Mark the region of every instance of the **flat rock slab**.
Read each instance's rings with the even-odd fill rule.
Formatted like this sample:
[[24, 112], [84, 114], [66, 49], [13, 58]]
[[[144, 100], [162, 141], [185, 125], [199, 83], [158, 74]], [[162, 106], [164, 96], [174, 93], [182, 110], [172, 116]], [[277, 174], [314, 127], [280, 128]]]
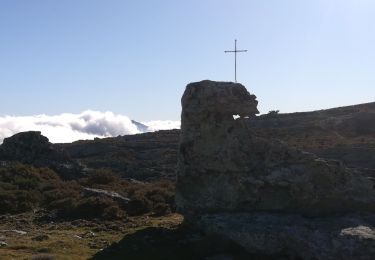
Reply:
[[231, 240], [245, 248], [250, 253], [265, 253], [275, 257], [280, 257], [310, 259], [374, 259], [375, 253], [375, 215], [369, 215], [362, 216], [354, 215], [349, 215], [338, 217], [316, 218], [306, 218], [299, 215], [266, 213], [250, 213], [224, 214], [209, 214], [202, 216], [198, 224], [200, 229], [208, 235], [218, 235]]

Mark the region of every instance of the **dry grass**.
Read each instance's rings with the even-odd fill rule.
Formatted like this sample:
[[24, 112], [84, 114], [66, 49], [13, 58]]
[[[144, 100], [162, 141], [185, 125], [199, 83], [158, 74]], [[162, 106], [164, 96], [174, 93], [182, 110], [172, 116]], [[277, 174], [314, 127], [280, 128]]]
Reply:
[[[5, 241], [8, 245], [0, 248], [0, 259], [33, 259], [37, 260], [48, 259], [74, 260], [87, 259], [91, 257], [101, 250], [116, 242], [120, 241], [124, 236], [146, 228], [157, 227], [173, 228], [181, 223], [182, 217], [176, 214], [160, 217], [143, 216], [130, 218], [126, 221], [108, 222], [80, 221], [40, 224], [33, 222], [33, 216], [29, 212], [28, 214], [16, 215], [12, 216], [6, 221], [0, 223], [0, 241]], [[27, 233], [23, 235], [8, 230], [14, 229], [26, 231]], [[38, 236], [44, 238], [38, 241]], [[22, 223], [24, 223], [24, 228], [22, 228]]]

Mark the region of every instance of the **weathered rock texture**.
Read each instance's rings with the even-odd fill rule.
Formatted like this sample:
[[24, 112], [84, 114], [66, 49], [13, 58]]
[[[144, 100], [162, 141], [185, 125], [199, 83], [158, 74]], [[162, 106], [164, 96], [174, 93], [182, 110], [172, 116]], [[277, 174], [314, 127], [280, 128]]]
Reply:
[[259, 255], [269, 255], [276, 259], [368, 259], [372, 259], [375, 254], [375, 231], [373, 227], [375, 219], [374, 216], [367, 216], [349, 215], [325, 218], [304, 218], [299, 215], [289, 214], [249, 213], [238, 213], [228, 214], [222, 213], [220, 214], [211, 214], [202, 216], [199, 224], [205, 233], [217, 235], [221, 236], [236, 242], [251, 253], [255, 253]]
[[[265, 246], [255, 247], [252, 235], [254, 223], [250, 215], [258, 212], [266, 212], [274, 221], [274, 226], [283, 225], [288, 216], [296, 214], [301, 217], [325, 217], [327, 223], [321, 225], [315, 224], [305, 228], [305, 222], [310, 223], [308, 219], [299, 222], [303, 228], [297, 228], [285, 235], [290, 236], [289, 240], [275, 238], [275, 250], [269, 253], [279, 253], [283, 250], [294, 249], [292, 235], [302, 236], [306, 233], [330, 224], [336, 214], [371, 214], [375, 212], [375, 196], [374, 181], [347, 168], [339, 161], [322, 159], [313, 154], [304, 152], [289, 146], [280, 141], [258, 137], [249, 126], [253, 117], [258, 113], [256, 97], [248, 93], [244, 86], [234, 83], [203, 81], [188, 85], [182, 98], [181, 130], [176, 200], [178, 211], [184, 214], [187, 223], [191, 223], [208, 232], [215, 230], [221, 234], [239, 242], [250, 251], [269, 251]], [[230, 225], [236, 217], [232, 214], [239, 212], [244, 214], [234, 227]], [[259, 233], [268, 232], [267, 221], [259, 224]], [[327, 257], [338, 257], [337, 252], [341, 249], [333, 250], [329, 246]], [[313, 242], [306, 238], [309, 250], [315, 251]], [[276, 238], [284, 231], [269, 233]], [[373, 248], [375, 239], [370, 238], [369, 245]], [[324, 236], [329, 240], [330, 231], [326, 231]], [[318, 254], [308, 254], [314, 257], [325, 257]], [[233, 119], [233, 115], [239, 115], [238, 120]], [[227, 223], [226, 230], [223, 223]]]
[[4, 139], [3, 143], [0, 147], [0, 161], [20, 161], [20, 162], [33, 165], [37, 167], [48, 167], [56, 171], [62, 179], [72, 179], [82, 177], [82, 168], [78, 163], [71, 159], [67, 152], [62, 149], [56, 148], [49, 142], [48, 138], [44, 136], [38, 131], [29, 131], [27, 132], [23, 132], [16, 134], [11, 137]]

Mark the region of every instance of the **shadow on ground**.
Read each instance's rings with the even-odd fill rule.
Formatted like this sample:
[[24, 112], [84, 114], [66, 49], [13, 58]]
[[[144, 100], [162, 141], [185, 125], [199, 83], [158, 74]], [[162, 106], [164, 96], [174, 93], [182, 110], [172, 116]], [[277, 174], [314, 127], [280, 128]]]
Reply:
[[126, 259], [130, 259], [135, 260], [139, 259], [150, 260], [173, 260], [177, 259], [182, 260], [202, 259], [209, 260], [228, 260], [271, 259], [270, 257], [265, 257], [248, 254], [245, 250], [232, 242], [215, 237], [202, 236], [196, 233], [190, 232], [183, 228], [172, 229], [151, 227], [127, 235], [119, 242], [112, 245], [95, 255], [91, 260]]

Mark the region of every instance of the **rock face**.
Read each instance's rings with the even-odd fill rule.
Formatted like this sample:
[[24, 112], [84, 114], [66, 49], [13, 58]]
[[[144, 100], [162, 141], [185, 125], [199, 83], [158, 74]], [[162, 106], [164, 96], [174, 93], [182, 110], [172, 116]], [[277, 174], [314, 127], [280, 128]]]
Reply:
[[[347, 168], [339, 161], [322, 159], [313, 154], [301, 151], [280, 141], [258, 137], [250, 127], [252, 118], [258, 113], [256, 97], [249, 94], [244, 86], [234, 83], [203, 81], [188, 85], [182, 98], [182, 108], [176, 200], [178, 211], [184, 214], [186, 223], [193, 224], [204, 231], [216, 233], [237, 241], [251, 252], [268, 251], [267, 247], [261, 245], [257, 247], [251, 234], [254, 230], [252, 215], [262, 212], [272, 218], [275, 227], [279, 225], [284, 226], [285, 220], [295, 215], [304, 218], [324, 217], [326, 222], [312, 223], [310, 228], [297, 228], [285, 235], [290, 234], [290, 240], [274, 239], [275, 249], [271, 254], [277, 254], [285, 250], [297, 250], [293, 244], [292, 234], [299, 236], [329, 224], [334, 219], [329, 219], [338, 214], [375, 214], [375, 196], [374, 181]], [[259, 223], [259, 233], [264, 232], [276, 237], [286, 230], [281, 229], [272, 233], [267, 232], [267, 221]], [[333, 250], [329, 247], [327, 257], [336, 257], [340, 249]], [[306, 247], [315, 252], [313, 241], [308, 241], [311, 237], [307, 239]], [[232, 222], [238, 213], [242, 214], [240, 220]], [[323, 232], [325, 238], [331, 237], [331, 231]], [[369, 245], [374, 246], [374, 239], [370, 238]], [[299, 222], [304, 227], [308, 219]], [[309, 254], [319, 258], [324, 256], [317, 254]], [[240, 115], [238, 119], [234, 120], [233, 115]]]
[[0, 147], [0, 160], [3, 161], [21, 161], [20, 162], [33, 165], [37, 167], [48, 167], [56, 171], [62, 179], [73, 179], [78, 177], [82, 174], [80, 166], [74, 161], [70, 157], [63, 149], [57, 149], [49, 142], [48, 138], [44, 136], [38, 131], [29, 131], [27, 132], [23, 132], [16, 134], [11, 137], [4, 139], [3, 143]]
[[205, 233], [218, 235], [234, 241], [252, 253], [272, 256], [272, 259], [365, 259], [372, 260], [375, 253], [375, 230], [373, 227], [375, 219], [374, 216], [355, 216], [351, 215], [326, 218], [305, 218], [298, 215], [291, 214], [247, 213], [234, 213], [232, 214], [216, 214], [204, 215], [200, 221], [200, 225]]

